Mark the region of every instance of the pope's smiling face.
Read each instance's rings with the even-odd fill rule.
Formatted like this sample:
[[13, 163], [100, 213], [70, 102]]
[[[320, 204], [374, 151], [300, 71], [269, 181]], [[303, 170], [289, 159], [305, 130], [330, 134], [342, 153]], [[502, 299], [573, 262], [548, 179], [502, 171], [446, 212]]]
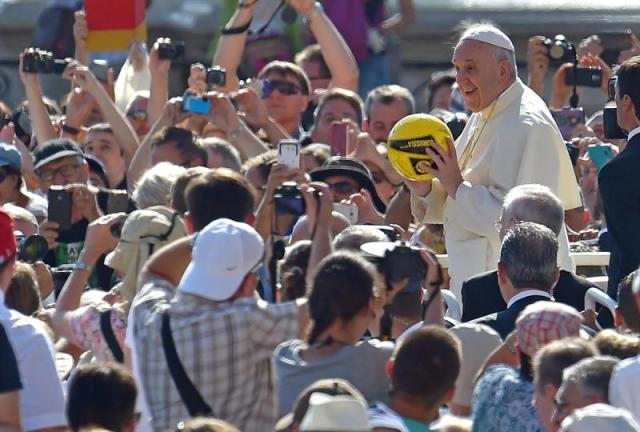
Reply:
[[490, 105], [513, 81], [512, 74], [512, 68], [508, 60], [498, 58], [499, 49], [480, 41], [469, 39], [460, 42], [454, 51], [452, 62], [457, 72], [456, 79], [460, 90], [465, 100], [467, 108], [473, 112], [478, 112]]

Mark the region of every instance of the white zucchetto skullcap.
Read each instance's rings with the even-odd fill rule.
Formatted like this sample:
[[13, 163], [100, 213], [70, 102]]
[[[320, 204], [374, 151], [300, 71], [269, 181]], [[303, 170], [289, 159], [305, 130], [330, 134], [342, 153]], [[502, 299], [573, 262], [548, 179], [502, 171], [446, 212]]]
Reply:
[[489, 25], [478, 25], [472, 27], [465, 31], [460, 39], [459, 43], [468, 39], [475, 40], [496, 46], [515, 53], [515, 49], [513, 43], [507, 35], [496, 27]]

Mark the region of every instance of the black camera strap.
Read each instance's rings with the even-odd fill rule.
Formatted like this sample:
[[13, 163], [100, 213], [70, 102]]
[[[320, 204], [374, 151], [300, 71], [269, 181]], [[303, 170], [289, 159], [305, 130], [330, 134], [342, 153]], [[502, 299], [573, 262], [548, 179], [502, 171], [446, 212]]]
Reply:
[[169, 312], [167, 308], [161, 315], [162, 319], [161, 329], [163, 349], [168, 366], [170, 374], [183, 402], [187, 409], [191, 417], [202, 416], [209, 417], [213, 417], [213, 411], [203, 398], [198, 390], [188, 376], [181, 362], [177, 353], [174, 340], [171, 332]]
[[115, 336], [115, 334], [111, 325], [111, 316], [112, 312], [111, 308], [101, 312], [99, 318], [101, 331], [106, 342], [114, 358], [118, 363], [123, 364], [124, 362], [124, 355], [122, 350]]

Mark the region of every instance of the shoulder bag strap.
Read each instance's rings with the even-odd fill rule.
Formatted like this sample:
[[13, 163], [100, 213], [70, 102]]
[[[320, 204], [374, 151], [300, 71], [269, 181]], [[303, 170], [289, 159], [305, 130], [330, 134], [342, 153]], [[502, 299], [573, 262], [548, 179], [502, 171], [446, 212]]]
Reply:
[[106, 342], [113, 355], [114, 359], [120, 364], [124, 363], [124, 357], [123, 352], [117, 340], [111, 325], [111, 314], [113, 310], [110, 309], [100, 312], [100, 325], [101, 331]]
[[178, 356], [171, 331], [168, 310], [165, 310], [162, 314], [162, 343], [165, 356], [171, 376], [183, 402], [192, 417], [201, 416], [213, 416], [213, 412], [210, 406], [206, 403], [197, 389], [189, 378]]

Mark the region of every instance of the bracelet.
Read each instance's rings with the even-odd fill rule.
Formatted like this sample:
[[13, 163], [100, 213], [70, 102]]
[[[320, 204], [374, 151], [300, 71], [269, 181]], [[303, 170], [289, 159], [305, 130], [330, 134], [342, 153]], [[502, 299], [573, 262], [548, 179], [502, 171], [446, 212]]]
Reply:
[[80, 132], [80, 130], [76, 128], [66, 125], [68, 124], [63, 124], [62, 127], [62, 131], [69, 134], [74, 135], [78, 135]]
[[249, 28], [251, 24], [252, 20], [251, 18], [247, 23], [246, 25], [235, 27], [227, 28], [223, 28], [221, 31], [221, 35], [229, 35], [240, 34], [246, 32]]
[[78, 260], [78, 261], [75, 262], [73, 269], [74, 271], [79, 270], [86, 270], [89, 272], [91, 272], [93, 268], [93, 266], [83, 261]]
[[305, 16], [302, 20], [307, 24], [311, 23], [313, 20], [324, 13], [324, 9], [322, 5], [319, 1], [316, 1], [314, 7], [313, 11], [311, 15], [307, 17]]
[[248, 8], [252, 6], [257, 3], [257, 0], [252, 0], [254, 1], [251, 1], [244, 3], [240, 1], [238, 3], [237, 7], [242, 9], [243, 8]]

